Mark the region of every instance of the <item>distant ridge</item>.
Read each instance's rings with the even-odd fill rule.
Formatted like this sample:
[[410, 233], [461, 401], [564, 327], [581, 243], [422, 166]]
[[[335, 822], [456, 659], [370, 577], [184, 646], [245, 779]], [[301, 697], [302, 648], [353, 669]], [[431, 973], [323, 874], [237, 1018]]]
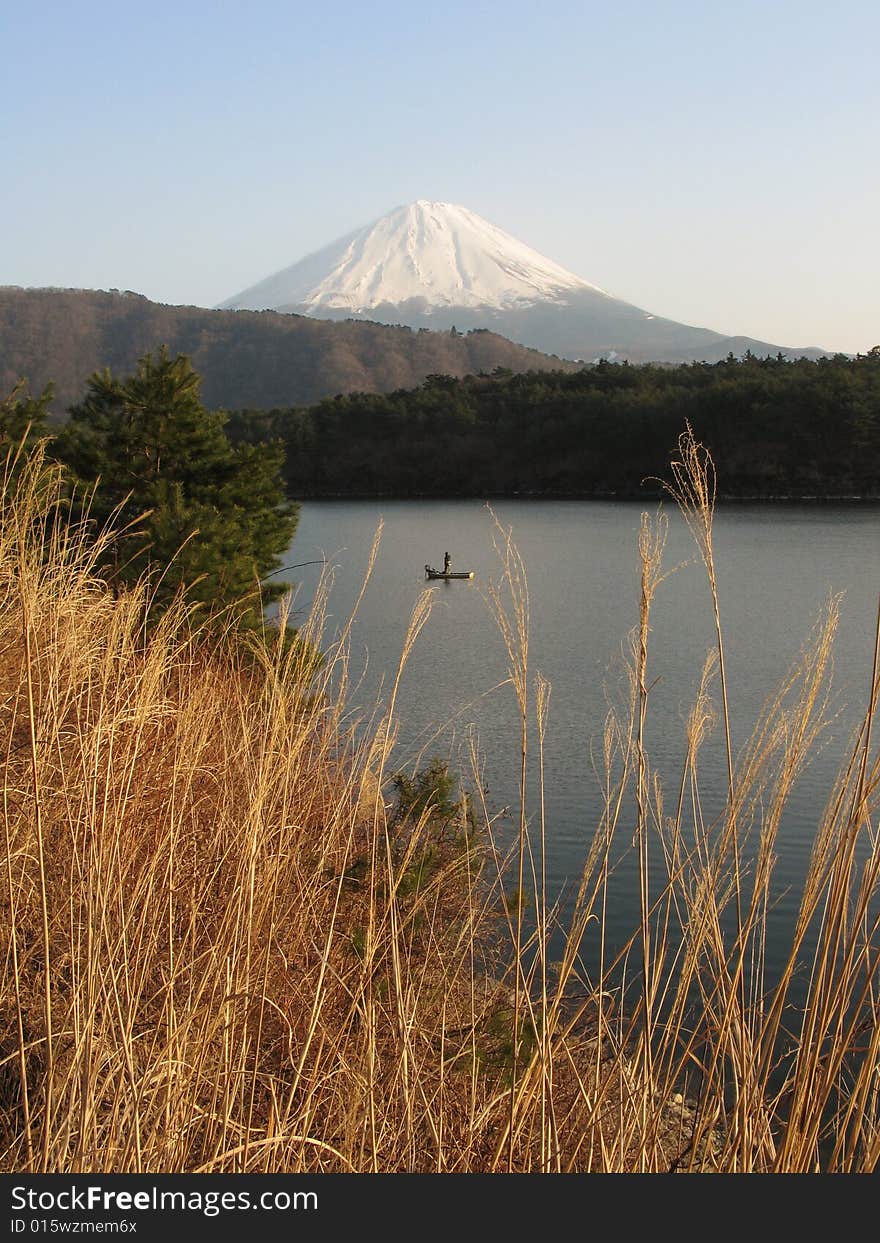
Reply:
[[165, 343], [172, 353], [187, 353], [203, 379], [202, 396], [209, 408], [262, 409], [312, 403], [336, 393], [385, 392], [418, 386], [429, 374], [467, 375], [491, 372], [500, 367], [515, 372], [553, 369], [576, 370], [573, 365], [510, 342], [493, 333], [415, 332], [408, 328], [365, 322], [332, 323], [289, 314], [240, 312], [157, 304], [134, 292], [25, 288], [0, 286], [0, 398], [25, 376], [33, 392], [53, 381], [57, 393], [52, 408], [58, 414], [82, 397], [87, 376], [103, 366], [123, 375], [133, 369], [139, 357]]
[[268, 277], [220, 304], [225, 309], [266, 309], [332, 319], [352, 317], [419, 328], [470, 330], [483, 327], [519, 343], [562, 357], [590, 362], [603, 358], [641, 362], [720, 361], [732, 353], [817, 358], [828, 352], [820, 348], [781, 346], [747, 336], [729, 336], [652, 314], [612, 295], [572, 273], [460, 204], [420, 200], [395, 210]]

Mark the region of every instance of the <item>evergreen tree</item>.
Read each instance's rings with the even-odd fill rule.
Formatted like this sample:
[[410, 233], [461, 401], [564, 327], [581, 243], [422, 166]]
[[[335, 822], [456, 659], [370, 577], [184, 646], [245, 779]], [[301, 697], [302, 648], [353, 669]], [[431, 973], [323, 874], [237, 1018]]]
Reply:
[[156, 578], [155, 608], [161, 610], [180, 589], [187, 588], [187, 597], [211, 608], [232, 609], [241, 625], [253, 627], [261, 623], [263, 605], [286, 590], [283, 583], [266, 584], [261, 581], [276, 569], [295, 532], [299, 507], [285, 500], [282, 482], [284, 451], [280, 444], [231, 445], [225, 432], [226, 414], [207, 410], [200, 400], [200, 378], [184, 354], [171, 359], [165, 347], [140, 359], [135, 374], [118, 380], [107, 369], [90, 377], [84, 401], [70, 409], [70, 421], [56, 444], [56, 451], [81, 484], [96, 486], [88, 514], [101, 527], [111, 518], [118, 533], [109, 551], [105, 569], [111, 582], [129, 582], [150, 570]]
[[52, 385], [47, 386], [39, 397], [34, 397], [26, 393], [26, 382], [22, 379], [7, 396], [0, 401], [0, 452], [15, 451], [22, 445], [26, 453], [38, 439], [47, 435], [47, 420], [48, 408], [53, 396]]

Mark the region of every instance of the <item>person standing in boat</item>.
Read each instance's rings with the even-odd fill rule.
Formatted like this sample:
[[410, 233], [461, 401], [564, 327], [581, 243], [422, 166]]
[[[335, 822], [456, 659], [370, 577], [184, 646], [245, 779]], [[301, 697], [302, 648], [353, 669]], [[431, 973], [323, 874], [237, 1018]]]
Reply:
[[451, 561], [450, 555], [447, 550], [444, 554], [444, 574], [448, 574], [450, 569]]

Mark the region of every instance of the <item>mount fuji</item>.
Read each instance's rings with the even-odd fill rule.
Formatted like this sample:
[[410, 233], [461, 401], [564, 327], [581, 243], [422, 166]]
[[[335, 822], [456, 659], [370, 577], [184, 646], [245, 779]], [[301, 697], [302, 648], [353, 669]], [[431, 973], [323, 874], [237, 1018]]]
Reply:
[[358, 319], [437, 330], [488, 329], [511, 340], [564, 358], [590, 362], [600, 359], [674, 363], [717, 360], [744, 354], [820, 357], [825, 350], [782, 346], [744, 336], [730, 336], [658, 316], [617, 298], [562, 267], [463, 206], [419, 199], [336, 241], [221, 303], [220, 309], [271, 310], [327, 319]]

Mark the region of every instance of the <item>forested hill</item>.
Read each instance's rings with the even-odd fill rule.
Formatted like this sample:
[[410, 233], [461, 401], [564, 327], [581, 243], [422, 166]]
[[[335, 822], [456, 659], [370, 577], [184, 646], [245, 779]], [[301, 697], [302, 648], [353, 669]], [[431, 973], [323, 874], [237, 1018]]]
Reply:
[[669, 367], [600, 364], [569, 375], [560, 372], [457, 379], [437, 374], [416, 389], [383, 395], [351, 394], [304, 408], [236, 412], [228, 423], [229, 437], [256, 441], [279, 436], [286, 445], [286, 482], [290, 496], [302, 498], [334, 495], [461, 496], [528, 494], [556, 496], [646, 496], [658, 490], [645, 479], [668, 476], [668, 464], [687, 421], [717, 463], [720, 497], [880, 497], [880, 346], [866, 355], [793, 361], [755, 358]]
[[554, 359], [489, 332], [428, 332], [367, 322], [332, 322], [273, 312], [227, 311], [159, 304], [131, 292], [0, 287], [0, 400], [24, 377], [31, 392], [39, 392], [50, 380], [55, 386], [53, 413], [60, 415], [81, 397], [88, 375], [107, 366], [117, 375], [132, 372], [142, 356], [165, 344], [171, 355], [186, 354], [202, 378], [202, 399], [211, 408], [268, 407], [312, 403], [326, 396], [358, 390], [384, 392], [417, 385], [430, 373], [464, 376], [506, 367], [515, 372], [545, 368], [575, 370], [576, 364]]

